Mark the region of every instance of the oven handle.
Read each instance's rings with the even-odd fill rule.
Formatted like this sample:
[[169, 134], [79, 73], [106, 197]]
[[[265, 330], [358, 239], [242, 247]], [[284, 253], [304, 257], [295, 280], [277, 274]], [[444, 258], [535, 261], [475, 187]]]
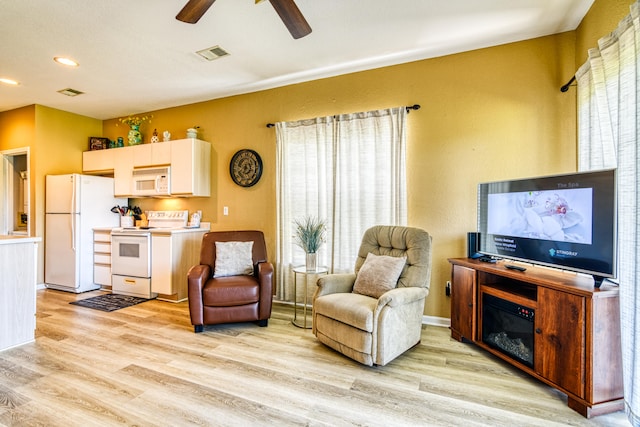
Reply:
[[149, 232], [129, 232], [123, 231], [125, 232], [115, 232], [111, 234], [112, 237], [116, 237], [120, 236], [127, 237], [149, 237], [151, 233]]

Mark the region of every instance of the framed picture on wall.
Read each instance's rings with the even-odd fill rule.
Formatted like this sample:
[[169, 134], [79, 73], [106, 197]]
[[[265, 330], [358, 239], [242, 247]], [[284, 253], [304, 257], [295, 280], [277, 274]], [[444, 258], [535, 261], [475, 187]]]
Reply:
[[109, 140], [108, 138], [98, 137], [89, 137], [89, 150], [96, 150], [107, 149], [109, 146]]

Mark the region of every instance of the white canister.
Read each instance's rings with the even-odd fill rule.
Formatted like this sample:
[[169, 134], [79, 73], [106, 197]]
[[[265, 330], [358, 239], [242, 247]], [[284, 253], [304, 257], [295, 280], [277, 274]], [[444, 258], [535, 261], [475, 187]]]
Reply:
[[199, 212], [191, 214], [190, 221], [189, 220], [188, 226], [194, 228], [198, 228], [200, 227], [201, 217], [201, 213]]
[[124, 215], [126, 216], [121, 216], [120, 223], [121, 227], [133, 227], [134, 225], [134, 217], [129, 215]]

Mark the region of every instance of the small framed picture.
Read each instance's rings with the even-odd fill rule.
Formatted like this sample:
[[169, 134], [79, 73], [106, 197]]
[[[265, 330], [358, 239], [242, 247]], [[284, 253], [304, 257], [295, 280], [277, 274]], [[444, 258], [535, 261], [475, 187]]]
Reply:
[[98, 137], [89, 137], [89, 150], [98, 150], [105, 149], [109, 148], [109, 140], [108, 138]]

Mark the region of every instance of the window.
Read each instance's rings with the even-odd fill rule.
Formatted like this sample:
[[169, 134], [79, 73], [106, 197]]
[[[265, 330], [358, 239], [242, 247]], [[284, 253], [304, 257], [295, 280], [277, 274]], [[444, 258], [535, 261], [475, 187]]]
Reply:
[[304, 252], [294, 244], [294, 221], [310, 215], [324, 220], [327, 225], [327, 240], [318, 253], [318, 265], [327, 266], [331, 272], [352, 272], [363, 233], [368, 228], [376, 224], [395, 225], [406, 225], [406, 180], [405, 176], [406, 126], [406, 108], [401, 107], [391, 109], [326, 117], [276, 124], [277, 148], [277, 248], [276, 261], [278, 274], [277, 283], [277, 299], [292, 301], [292, 267], [304, 264]]

